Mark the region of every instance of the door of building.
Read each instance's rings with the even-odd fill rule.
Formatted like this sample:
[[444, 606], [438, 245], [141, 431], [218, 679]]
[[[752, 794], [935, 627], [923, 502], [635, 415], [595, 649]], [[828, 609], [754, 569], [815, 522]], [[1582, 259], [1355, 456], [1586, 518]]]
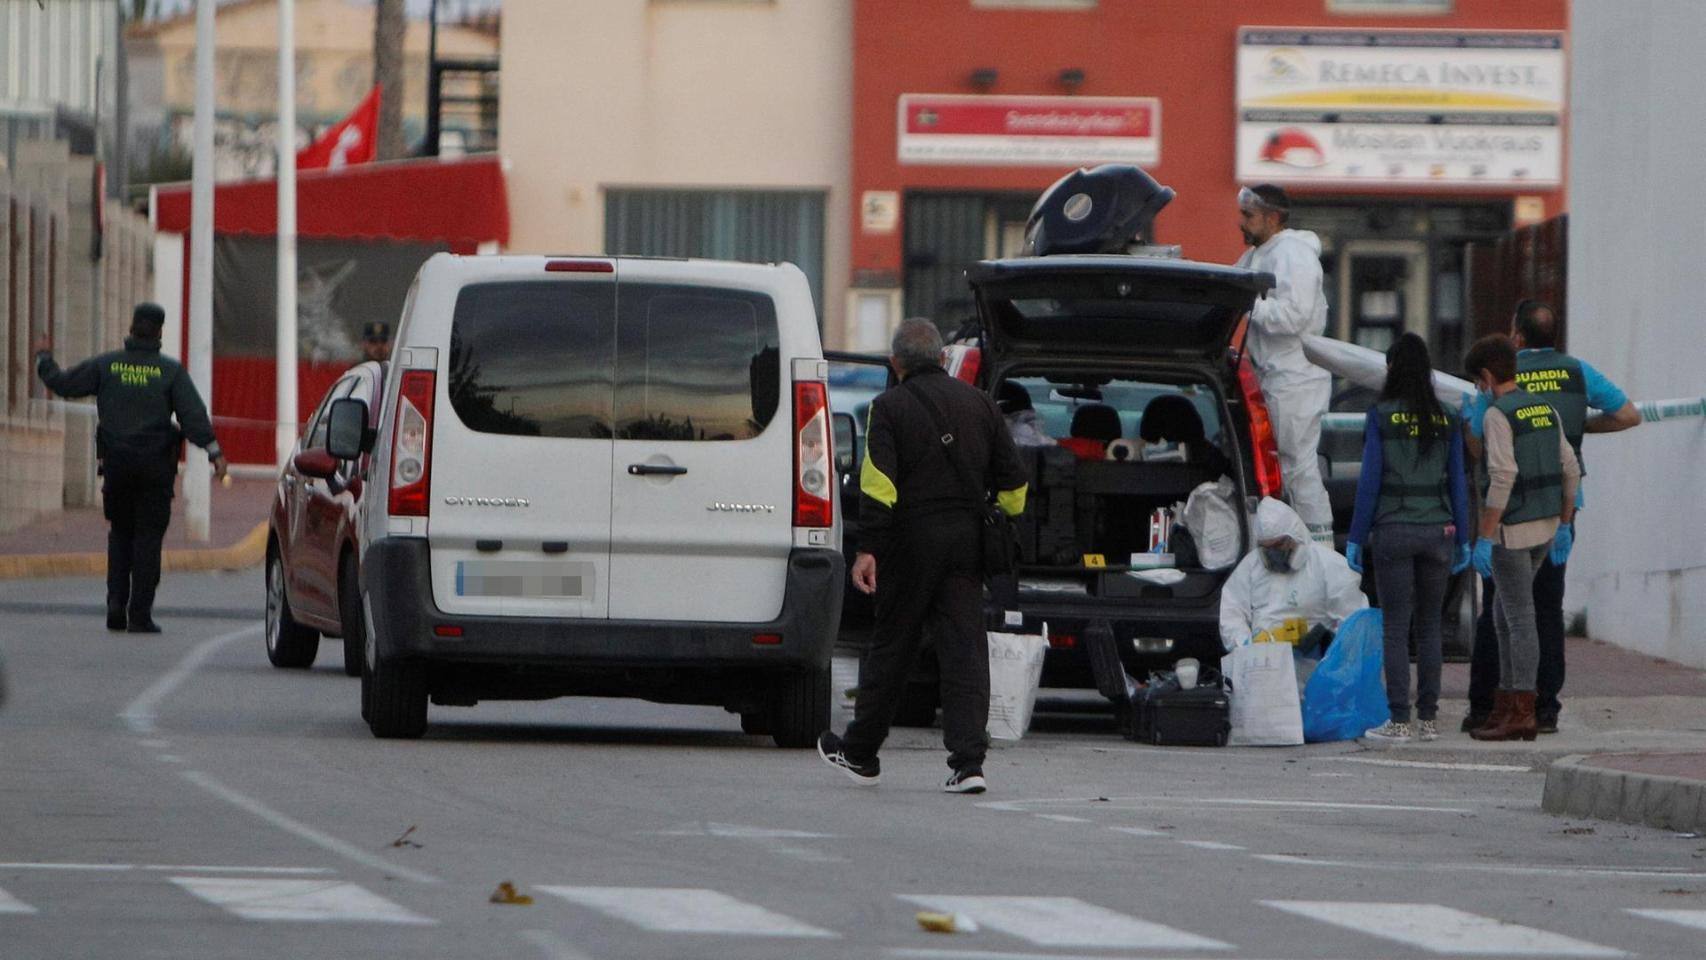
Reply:
[[1338, 338], [1384, 352], [1404, 331], [1428, 336], [1428, 269], [1427, 246], [1423, 241], [1355, 239], [1341, 244], [1337, 253], [1338, 310], [1333, 334]]

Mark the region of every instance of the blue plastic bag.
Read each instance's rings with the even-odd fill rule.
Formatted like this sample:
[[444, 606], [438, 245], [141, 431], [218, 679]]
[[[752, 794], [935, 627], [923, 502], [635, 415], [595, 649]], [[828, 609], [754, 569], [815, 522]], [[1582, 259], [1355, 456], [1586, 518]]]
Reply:
[[1302, 707], [1305, 741], [1312, 743], [1351, 740], [1390, 719], [1383, 679], [1383, 623], [1381, 610], [1365, 609], [1352, 614], [1344, 622], [1306, 685]]

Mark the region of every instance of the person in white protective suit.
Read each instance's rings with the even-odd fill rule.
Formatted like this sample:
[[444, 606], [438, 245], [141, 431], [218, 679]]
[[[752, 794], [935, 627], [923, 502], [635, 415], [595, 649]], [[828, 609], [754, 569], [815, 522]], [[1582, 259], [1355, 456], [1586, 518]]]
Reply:
[[1275, 641], [1297, 644], [1317, 625], [1336, 631], [1347, 616], [1367, 606], [1359, 575], [1351, 571], [1345, 558], [1329, 548], [1314, 542], [1298, 514], [1285, 503], [1266, 497], [1259, 504], [1254, 525], [1258, 546], [1243, 557], [1221, 589], [1219, 631], [1225, 650], [1249, 643]]
[[1320, 260], [1321, 242], [1314, 232], [1287, 228], [1290, 203], [1282, 187], [1264, 184], [1239, 190], [1240, 228], [1248, 249], [1235, 266], [1274, 274], [1275, 289], [1252, 305], [1246, 343], [1274, 430], [1285, 493], [1317, 541], [1332, 545], [1332, 512], [1317, 460], [1322, 420], [1329, 407], [1332, 375], [1305, 358], [1303, 336], [1325, 334], [1327, 311]]

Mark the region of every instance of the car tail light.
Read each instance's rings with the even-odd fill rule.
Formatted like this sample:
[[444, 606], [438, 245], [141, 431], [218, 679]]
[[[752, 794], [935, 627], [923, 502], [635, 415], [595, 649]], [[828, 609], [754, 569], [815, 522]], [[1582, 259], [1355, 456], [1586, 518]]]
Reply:
[[783, 639], [782, 634], [766, 633], [753, 635], [752, 642], [758, 645], [778, 645], [782, 643]]
[[614, 265], [610, 260], [588, 259], [551, 259], [546, 262], [545, 267], [546, 272], [614, 273]]
[[831, 442], [826, 385], [816, 381], [799, 381], [794, 384], [794, 409], [796, 436], [794, 525], [798, 527], [830, 527], [833, 523], [833, 487], [831, 483]]
[[977, 385], [981, 364], [981, 349], [970, 344], [949, 344], [944, 350], [945, 368], [950, 375], [969, 384]]
[[1069, 650], [1076, 649], [1078, 645], [1078, 637], [1074, 634], [1050, 634], [1048, 638], [1050, 648]]
[[1240, 359], [1237, 370], [1239, 382], [1248, 415], [1254, 455], [1255, 478], [1259, 494], [1265, 497], [1280, 497], [1282, 480], [1277, 447], [1277, 442], [1260, 387], [1247, 356]]
[[393, 426], [393, 442], [391, 451], [389, 513], [398, 517], [425, 517], [428, 513], [431, 443], [435, 373], [425, 370], [409, 370], [403, 372]]

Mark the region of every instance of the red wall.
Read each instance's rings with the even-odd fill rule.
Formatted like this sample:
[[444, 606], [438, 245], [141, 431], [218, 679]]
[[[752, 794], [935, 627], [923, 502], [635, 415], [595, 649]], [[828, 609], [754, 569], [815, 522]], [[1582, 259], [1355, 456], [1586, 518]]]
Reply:
[[[1148, 171], [1179, 194], [1157, 221], [1157, 241], [1182, 244], [1187, 258], [1229, 262], [1242, 250], [1236, 223], [1234, 165], [1236, 40], [1240, 26], [1566, 30], [1568, 0], [1457, 0], [1455, 15], [1444, 17], [1328, 16], [1326, 0], [1104, 0], [1090, 11], [975, 9], [969, 0], [856, 0], [854, 34], [853, 271], [900, 271], [904, 225], [891, 235], [871, 236], [861, 231], [858, 205], [863, 190], [951, 189], [1041, 191], [1066, 171], [1059, 168], [900, 165], [896, 159], [896, 103], [902, 93], [1030, 95], [1063, 95], [1055, 76], [1065, 67], [1082, 68], [1087, 79], [1073, 94], [1085, 96], [1154, 96], [1161, 100], [1161, 162]], [[1297, 188], [1298, 195], [1486, 197], [1488, 192], [1414, 192]], [[982, 66], [999, 70], [998, 82], [986, 92], [972, 87], [970, 74]], [[1563, 211], [1564, 194], [1544, 191], [1548, 217]]]

